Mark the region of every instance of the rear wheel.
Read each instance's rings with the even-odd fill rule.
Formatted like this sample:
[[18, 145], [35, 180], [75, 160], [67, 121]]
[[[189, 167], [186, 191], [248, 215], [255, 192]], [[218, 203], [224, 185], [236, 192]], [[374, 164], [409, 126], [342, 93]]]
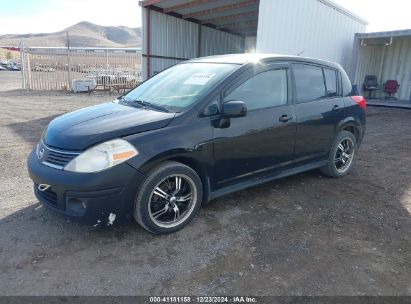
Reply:
[[150, 232], [157, 234], [168, 233], [176, 231], [182, 228], [188, 224], [199, 210], [203, 194], [201, 180], [194, 170], [189, 167], [177, 162], [167, 162], [154, 169], [150, 172], [137, 193], [134, 212], [134, 217], [141, 226]]
[[337, 136], [331, 148], [329, 156], [327, 165], [326, 165], [320, 169], [326, 175], [333, 177], [341, 177], [349, 173], [352, 167], [354, 160], [356, 156], [357, 149], [356, 140], [355, 136], [351, 132], [345, 131], [341, 131]]

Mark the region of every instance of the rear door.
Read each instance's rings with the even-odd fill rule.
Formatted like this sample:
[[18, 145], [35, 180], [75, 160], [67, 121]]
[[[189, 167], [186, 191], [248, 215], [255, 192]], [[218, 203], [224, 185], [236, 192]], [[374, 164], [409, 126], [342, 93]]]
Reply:
[[289, 91], [290, 81], [288, 64], [258, 64], [232, 83], [223, 93], [222, 103], [232, 100], [239, 100], [245, 102], [248, 111], [245, 117], [231, 119], [229, 128], [214, 128], [215, 179], [217, 189], [247, 179], [272, 173], [293, 158], [295, 135], [296, 131], [294, 110], [289, 97]]
[[339, 74], [337, 70], [322, 66], [298, 63], [292, 64], [294, 91], [294, 99], [297, 122], [297, 130], [295, 152], [295, 157], [297, 162], [310, 162], [326, 158], [332, 143], [336, 135], [336, 128], [338, 124], [344, 117], [344, 102], [342, 97], [339, 78]]

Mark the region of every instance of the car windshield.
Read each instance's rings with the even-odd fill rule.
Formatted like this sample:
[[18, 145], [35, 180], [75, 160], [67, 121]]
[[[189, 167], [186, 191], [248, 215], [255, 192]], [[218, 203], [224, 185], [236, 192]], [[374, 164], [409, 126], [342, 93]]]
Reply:
[[156, 75], [140, 85], [123, 97], [123, 101], [127, 103], [134, 102], [140, 102], [140, 105], [145, 103], [148, 105], [159, 106], [173, 112], [180, 112], [192, 104], [196, 102], [209, 90], [235, 69], [239, 65], [231, 64], [209, 63], [184, 63], [172, 67]]

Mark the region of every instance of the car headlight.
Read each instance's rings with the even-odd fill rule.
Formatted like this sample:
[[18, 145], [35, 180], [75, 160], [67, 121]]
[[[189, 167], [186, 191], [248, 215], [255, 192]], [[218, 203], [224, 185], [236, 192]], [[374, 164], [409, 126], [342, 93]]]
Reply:
[[101, 171], [119, 164], [139, 154], [138, 151], [129, 143], [122, 139], [114, 139], [94, 146], [85, 151], [69, 162], [64, 168], [64, 170], [75, 172], [81, 172], [86, 173]]

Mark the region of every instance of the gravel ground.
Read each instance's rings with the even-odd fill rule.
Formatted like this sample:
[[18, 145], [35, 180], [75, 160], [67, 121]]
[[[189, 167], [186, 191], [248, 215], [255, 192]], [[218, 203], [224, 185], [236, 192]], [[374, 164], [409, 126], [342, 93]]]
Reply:
[[68, 111], [110, 100], [110, 96], [36, 92], [6, 91], [19, 81], [15, 75], [0, 74], [0, 136], [2, 144], [0, 148], [0, 291], [1, 295], [144, 295], [152, 294], [179, 295], [193, 294], [202, 295], [238, 294], [255, 295], [411, 295], [411, 111], [396, 109], [368, 108], [368, 130], [354, 169], [350, 175], [342, 179], [333, 179], [322, 176], [317, 170], [272, 182], [214, 200], [205, 207], [188, 227], [174, 234], [162, 236], [152, 236], [135, 224], [103, 230], [97, 230], [68, 221], [41, 206], [32, 194], [32, 185], [26, 170], [26, 158], [31, 148], [37, 141], [42, 130], [53, 117]]
[[22, 87], [22, 83], [21, 72], [17, 71], [0, 71], [0, 92], [11, 90], [15, 90], [23, 88]]

